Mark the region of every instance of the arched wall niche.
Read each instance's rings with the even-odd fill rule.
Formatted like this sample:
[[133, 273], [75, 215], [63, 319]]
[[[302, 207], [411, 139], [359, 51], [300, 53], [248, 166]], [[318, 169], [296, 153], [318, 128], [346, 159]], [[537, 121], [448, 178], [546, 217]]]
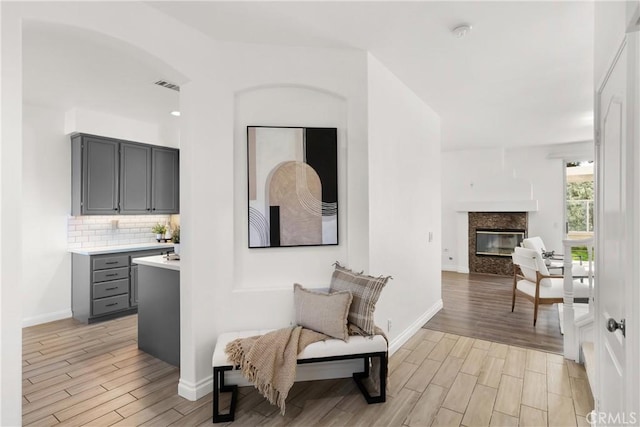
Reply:
[[[332, 265], [337, 259], [348, 263], [346, 233], [348, 218], [346, 198], [348, 179], [347, 167], [348, 123], [348, 103], [346, 97], [321, 87], [275, 83], [244, 88], [235, 92], [234, 101], [234, 195], [235, 273], [234, 288], [257, 292], [290, 291], [291, 284], [302, 277], [314, 284], [327, 284], [332, 270]], [[248, 249], [247, 154], [247, 126], [304, 127], [328, 127], [337, 128], [338, 144], [338, 228], [339, 244], [335, 246], [317, 246], [298, 248]]]

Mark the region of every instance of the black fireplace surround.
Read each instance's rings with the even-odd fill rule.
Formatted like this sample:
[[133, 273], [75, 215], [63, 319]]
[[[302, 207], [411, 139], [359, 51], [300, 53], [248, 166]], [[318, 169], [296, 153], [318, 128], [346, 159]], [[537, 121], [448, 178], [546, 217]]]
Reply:
[[475, 254], [478, 256], [487, 256], [510, 257], [513, 252], [515, 247], [520, 245], [522, 241], [525, 237], [526, 231], [522, 229], [476, 229], [476, 247]]

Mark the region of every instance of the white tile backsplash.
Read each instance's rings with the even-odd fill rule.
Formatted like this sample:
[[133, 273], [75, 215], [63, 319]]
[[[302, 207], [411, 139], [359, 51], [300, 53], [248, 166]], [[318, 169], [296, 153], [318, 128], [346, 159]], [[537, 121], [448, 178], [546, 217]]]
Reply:
[[[164, 224], [170, 220], [170, 215], [124, 215], [120, 216], [85, 216], [69, 217], [68, 224], [68, 248], [85, 248], [155, 242], [155, 234], [152, 233], [151, 228], [158, 223]], [[112, 228], [111, 220], [118, 220], [118, 228]]]

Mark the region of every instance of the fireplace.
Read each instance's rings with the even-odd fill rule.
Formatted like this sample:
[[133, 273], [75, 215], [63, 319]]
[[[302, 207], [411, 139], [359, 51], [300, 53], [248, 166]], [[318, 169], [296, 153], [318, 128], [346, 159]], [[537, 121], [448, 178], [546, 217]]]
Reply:
[[511, 256], [514, 248], [527, 236], [528, 224], [528, 212], [468, 212], [468, 238], [469, 272], [484, 273], [508, 276], [513, 274], [513, 266]]
[[481, 256], [493, 256], [510, 257], [513, 252], [515, 247], [520, 245], [525, 236], [525, 230], [519, 229], [514, 230], [506, 229], [476, 229], [476, 255]]

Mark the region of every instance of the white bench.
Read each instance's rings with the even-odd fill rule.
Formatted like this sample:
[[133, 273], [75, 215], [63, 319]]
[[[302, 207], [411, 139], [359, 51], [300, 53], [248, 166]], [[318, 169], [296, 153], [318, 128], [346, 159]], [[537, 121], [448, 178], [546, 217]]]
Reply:
[[[364, 371], [353, 373], [353, 378], [368, 404], [386, 402], [386, 382], [388, 366], [388, 348], [386, 339], [379, 335], [371, 337], [351, 336], [346, 342], [338, 339], [331, 339], [310, 344], [298, 356], [297, 364], [303, 364], [354, 359], [364, 359]], [[253, 330], [255, 331], [232, 332], [221, 334], [218, 338], [212, 360], [213, 372], [213, 423], [234, 421], [237, 398], [237, 385], [226, 385], [224, 376], [226, 371], [237, 369], [227, 358], [225, 351], [227, 344], [235, 339], [265, 334], [272, 330]], [[377, 396], [371, 396], [362, 381], [369, 376], [370, 358], [379, 358], [380, 364], [379, 392]], [[219, 401], [221, 392], [232, 392], [230, 408], [228, 414], [220, 414]]]

